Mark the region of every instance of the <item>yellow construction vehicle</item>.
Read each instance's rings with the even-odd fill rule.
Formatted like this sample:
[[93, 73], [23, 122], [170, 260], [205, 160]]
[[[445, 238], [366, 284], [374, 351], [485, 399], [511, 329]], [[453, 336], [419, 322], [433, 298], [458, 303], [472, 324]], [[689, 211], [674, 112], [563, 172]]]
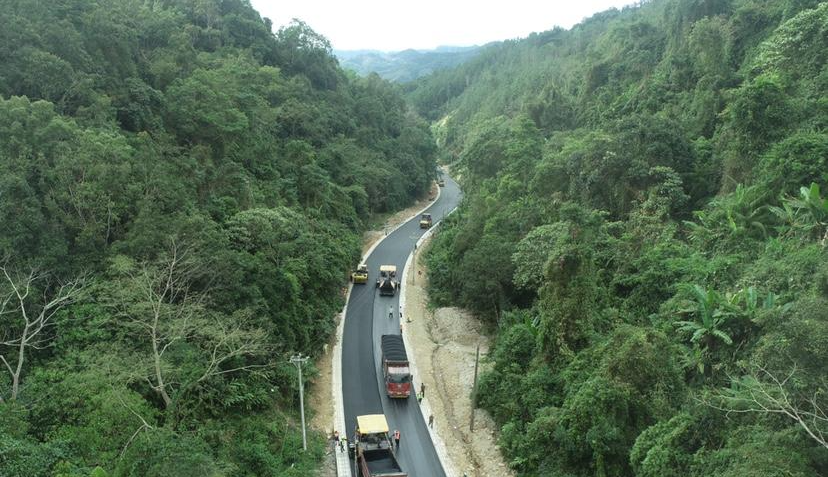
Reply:
[[430, 213], [423, 213], [419, 222], [419, 227], [423, 229], [427, 229], [431, 227], [432, 225], [432, 217]]
[[368, 280], [368, 275], [369, 273], [367, 265], [363, 263], [358, 266], [356, 270], [352, 272], [351, 277], [351, 281], [355, 284], [366, 284]]
[[389, 435], [389, 427], [386, 419], [383, 414], [357, 416], [357, 426], [355, 430], [354, 442], [349, 445], [349, 454], [354, 457], [359, 470], [358, 474], [362, 477], [407, 477], [407, 473], [403, 472], [397, 459], [395, 450]]

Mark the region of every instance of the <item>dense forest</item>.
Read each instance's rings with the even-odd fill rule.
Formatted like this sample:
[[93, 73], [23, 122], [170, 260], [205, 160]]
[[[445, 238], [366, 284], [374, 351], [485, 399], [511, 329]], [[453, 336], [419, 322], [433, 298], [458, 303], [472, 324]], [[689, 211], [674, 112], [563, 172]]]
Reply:
[[428, 255], [431, 295], [438, 305], [457, 304], [472, 309], [489, 322], [497, 338], [476, 398], [501, 426], [499, 442], [508, 462], [520, 476], [828, 476], [828, 121], [828, 3], [805, 0], [653, 0], [620, 10], [603, 11], [569, 30], [556, 29], [491, 46], [460, 67], [424, 78], [407, 88], [407, 96], [434, 125], [443, 161], [453, 163], [467, 193], [463, 206], [445, 224]]
[[375, 75], [360, 79], [341, 70], [326, 39], [298, 21], [277, 31], [244, 0], [0, 0], [0, 321], [0, 476], [308, 476], [321, 460], [324, 437], [312, 433], [308, 452], [301, 452], [296, 371], [287, 359], [292, 353], [319, 354], [331, 334], [350, 266], [359, 257], [362, 231], [379, 215], [402, 207], [426, 191], [435, 174], [435, 147], [427, 123], [409, 111], [398, 89]]

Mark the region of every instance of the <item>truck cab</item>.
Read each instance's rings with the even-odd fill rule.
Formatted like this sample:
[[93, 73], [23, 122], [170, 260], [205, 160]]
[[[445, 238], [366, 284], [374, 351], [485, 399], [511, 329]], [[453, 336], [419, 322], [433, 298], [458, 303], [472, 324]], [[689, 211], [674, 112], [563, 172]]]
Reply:
[[381, 335], [381, 345], [383, 369], [383, 373], [386, 385], [386, 394], [391, 398], [400, 398], [405, 399], [409, 397], [411, 393], [411, 377], [409, 363], [404, 343], [400, 335]]
[[383, 414], [357, 416], [354, 443], [348, 447], [355, 456], [362, 477], [407, 477], [407, 473], [403, 472], [397, 460], [389, 435], [389, 429], [386, 418]]
[[419, 224], [420, 228], [427, 229], [431, 227], [432, 225], [432, 217], [430, 213], [423, 213], [419, 222]]

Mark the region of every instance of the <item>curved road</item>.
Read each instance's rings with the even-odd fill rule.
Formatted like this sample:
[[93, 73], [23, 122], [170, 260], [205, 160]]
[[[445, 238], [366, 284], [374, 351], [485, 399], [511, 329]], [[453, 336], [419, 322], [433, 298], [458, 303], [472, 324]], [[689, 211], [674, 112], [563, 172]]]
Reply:
[[[411, 477], [444, 477], [445, 473], [438, 458], [414, 394], [406, 400], [388, 398], [384, 391], [384, 381], [382, 377], [379, 340], [382, 334], [399, 334], [399, 293], [393, 297], [379, 296], [378, 290], [374, 287], [380, 265], [392, 264], [397, 266], [398, 276], [401, 281], [405, 272], [403, 268], [415, 242], [427, 230], [418, 228], [419, 215], [401, 226], [382, 241], [367, 259], [370, 273], [366, 286], [355, 285], [352, 290], [347, 308], [342, 347], [342, 388], [347, 436], [352, 437], [358, 415], [384, 413], [391, 430], [399, 429], [401, 433], [401, 444], [397, 456], [403, 470]], [[435, 224], [456, 207], [461, 198], [460, 189], [454, 181], [444, 175], [446, 182], [437, 201], [428, 208], [427, 212], [431, 213]], [[394, 319], [388, 317], [389, 306], [393, 307]]]

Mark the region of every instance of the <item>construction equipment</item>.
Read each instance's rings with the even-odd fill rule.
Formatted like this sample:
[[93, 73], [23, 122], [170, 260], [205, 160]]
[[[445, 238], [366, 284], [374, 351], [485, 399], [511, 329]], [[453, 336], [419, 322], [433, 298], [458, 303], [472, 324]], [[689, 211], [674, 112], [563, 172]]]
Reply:
[[422, 229], [427, 229], [431, 227], [432, 225], [432, 217], [430, 213], [423, 213], [419, 222], [419, 227]]
[[354, 284], [363, 284], [367, 283], [368, 279], [368, 268], [367, 264], [361, 263], [357, 268], [351, 275], [351, 279]]
[[355, 432], [356, 441], [348, 446], [352, 456], [356, 455], [356, 462], [359, 469], [359, 474], [363, 477], [407, 477], [407, 473], [403, 472], [397, 460], [394, 449], [388, 434], [389, 428], [385, 417], [382, 413], [373, 415], [367, 415], [357, 416], [357, 424]]
[[399, 288], [401, 284], [396, 278], [396, 265], [382, 265], [380, 268], [380, 273], [376, 283], [376, 288], [378, 288], [381, 296], [394, 296]]
[[409, 364], [406, 351], [403, 340], [401, 335], [381, 335], [381, 343], [383, 370], [386, 386], [386, 392], [389, 397], [394, 398], [409, 398], [411, 390], [411, 378]]

